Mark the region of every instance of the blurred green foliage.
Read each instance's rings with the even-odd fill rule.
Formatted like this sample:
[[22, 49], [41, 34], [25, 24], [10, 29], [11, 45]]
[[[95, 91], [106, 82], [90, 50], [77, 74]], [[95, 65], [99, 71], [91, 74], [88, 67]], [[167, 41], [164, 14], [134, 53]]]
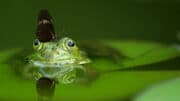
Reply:
[[45, 8], [49, 10], [54, 19], [56, 31], [62, 37], [62, 32], [66, 32], [71, 37], [74, 39], [110, 39], [134, 39], [141, 40], [139, 39], [150, 40], [155, 40], [165, 42], [174, 42], [176, 39], [176, 34], [179, 28], [178, 18], [180, 17], [179, 13], [177, 13], [180, 4], [176, 2], [167, 0], [162, 1], [158, 0], [128, 0], [124, 1], [120, 0], [84, 0], [52, 0], [54, 1], [46, 0], [41, 1], [33, 0], [10, 0], [6, 1], [2, 1], [0, 4], [0, 13], [1, 11], [0, 20], [1, 24], [0, 25], [1, 31], [0, 29], [1, 36], [0, 45], [1, 45], [0, 49], [11, 48], [11, 47], [31, 45], [36, 28], [36, 22], [37, 14], [41, 8]]
[[[126, 59], [121, 61], [121, 65], [114, 64], [110, 59], [95, 59], [92, 65], [100, 71], [114, 71], [103, 74], [95, 81], [90, 85], [86, 86], [78, 85], [58, 85], [56, 91], [55, 99], [62, 101], [73, 101], [92, 100], [98, 101], [96, 100], [110, 101], [131, 99], [137, 94], [145, 88], [168, 79], [179, 77], [180, 75], [179, 71], [172, 71], [171, 66], [178, 70], [179, 66], [178, 61], [172, 62], [174, 59], [179, 60], [179, 52], [172, 46], [157, 43], [159, 42], [164, 43], [174, 43], [176, 41], [176, 33], [179, 32], [179, 21], [180, 13], [177, 13], [180, 3], [177, 1], [172, 1], [166, 0], [162, 1], [158, 0], [134, 0], [136, 1], [128, 0], [124, 1], [112, 0], [56, 0], [45, 0], [41, 1], [33, 0], [9, 0], [0, 2], [0, 23], [1, 32], [0, 43], [0, 86], [0, 100], [5, 101], [35, 101], [37, 96], [35, 89], [35, 85], [36, 81], [27, 81], [20, 79], [9, 65], [4, 63], [9, 58], [20, 51], [24, 47], [32, 47], [32, 41], [35, 37], [36, 23], [37, 14], [41, 8], [45, 8], [49, 10], [54, 18], [56, 31], [60, 37], [63, 36], [63, 33], [68, 33], [68, 36], [76, 40], [83, 39], [83, 40], [102, 39], [112, 39], [114, 40], [104, 42], [116, 48], [125, 55], [131, 58], [130, 60]], [[151, 92], [154, 94], [161, 93], [164, 89], [165, 92], [170, 91], [175, 91], [178, 83], [172, 82], [174, 88], [170, 89], [162, 88], [163, 90], [155, 89]], [[153, 100], [153, 95], [148, 94], [141, 98], [146, 100], [152, 98]], [[165, 65], [170, 71], [164, 70], [155, 71], [154, 68], [158, 68], [163, 69]], [[141, 40], [153, 40], [153, 42], [139, 41]], [[154, 69], [152, 70], [145, 70], [149, 67]], [[123, 39], [130, 39], [126, 41], [119, 41]], [[137, 69], [141, 67], [141, 71]], [[19, 49], [15, 48], [19, 47]]]
[[168, 80], [164, 82], [159, 83], [155, 85], [150, 86], [150, 87], [136, 97], [134, 101], [159, 101], [159, 99], [165, 101], [178, 101], [180, 98], [179, 93], [180, 95], [180, 79], [179, 77], [177, 78], [173, 78], [175, 79]]

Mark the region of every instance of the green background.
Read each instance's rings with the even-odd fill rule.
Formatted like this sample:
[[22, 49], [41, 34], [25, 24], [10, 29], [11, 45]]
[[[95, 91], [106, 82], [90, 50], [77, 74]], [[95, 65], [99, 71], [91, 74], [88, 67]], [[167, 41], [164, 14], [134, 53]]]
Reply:
[[165, 42], [174, 42], [176, 39], [176, 35], [178, 31], [178, 25], [180, 24], [177, 19], [180, 18], [180, 14], [178, 12], [180, 4], [177, 0], [162, 0], [164, 1], [156, 0], [9, 0], [5, 0], [0, 3], [0, 39], [1, 46], [0, 49], [10, 48], [18, 46], [26, 45], [30, 45], [32, 42], [34, 34], [36, 30], [36, 21], [37, 15], [40, 9], [45, 8], [49, 10], [54, 19], [57, 34], [63, 35], [60, 33], [68, 33], [70, 37], [72, 37], [75, 39], [95, 39], [103, 38], [120, 39], [155, 40]]
[[[180, 25], [179, 19], [180, 15], [178, 12], [180, 5], [180, 1], [166, 0], [162, 1], [158, 0], [128, 0], [124, 1], [118, 0], [7, 0], [5, 1], [1, 1], [0, 6], [0, 49], [5, 51], [0, 51], [0, 59], [2, 63], [0, 65], [0, 99], [2, 100], [23, 101], [28, 99], [31, 100], [35, 100], [37, 96], [35, 92], [35, 81], [24, 81], [18, 78], [10, 67], [9, 65], [3, 63], [8, 57], [12, 56], [12, 54], [17, 52], [16, 48], [32, 47], [32, 43], [35, 38], [36, 24], [37, 15], [40, 9], [47, 8], [53, 17], [56, 30], [60, 37], [64, 35], [61, 34], [67, 33], [69, 37], [71, 37], [76, 40], [83, 39], [115, 39], [120, 40], [129, 39], [125, 41], [110, 42], [114, 47], [118, 48], [126, 55], [134, 57], [140, 55], [150, 48], [158, 47], [158, 50], [148, 54], [143, 58], [139, 58], [133, 61], [128, 61], [122, 62], [127, 68], [144, 64], [159, 62], [159, 64], [149, 65], [149, 67], [153, 67], [157, 68], [166, 66], [166, 69], [171, 68], [179, 69], [178, 58], [168, 61], [164, 61], [179, 56], [179, 52], [171, 47], [157, 43], [155, 42], [166, 43], [177, 43], [176, 35], [179, 31], [180, 27], [177, 25]], [[136, 72], [128, 71], [123, 71], [108, 73], [102, 76], [90, 86], [62, 85], [58, 85], [56, 92], [55, 99], [67, 101], [72, 101], [88, 100], [92, 101], [97, 100], [117, 101], [122, 100], [129, 101], [125, 98], [131, 97], [138, 93], [146, 87], [159, 82], [173, 78], [179, 77], [179, 71], [172, 71], [164, 70], [162, 71], [134, 71]], [[104, 60], [96, 60], [94, 63], [95, 66], [99, 66], [99, 70], [113, 69], [111, 68], [104, 68], [108, 66], [111, 67], [111, 66], [115, 67], [114, 63]], [[147, 40], [153, 41], [152, 43], [147, 41]], [[146, 41], [140, 41], [145, 39]]]

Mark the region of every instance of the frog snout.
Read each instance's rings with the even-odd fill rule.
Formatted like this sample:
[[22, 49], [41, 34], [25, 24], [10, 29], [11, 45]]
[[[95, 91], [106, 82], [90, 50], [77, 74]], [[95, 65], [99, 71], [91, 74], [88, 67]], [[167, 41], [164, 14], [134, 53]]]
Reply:
[[55, 55], [59, 55], [60, 53], [60, 51], [54, 50], [53, 53]]
[[52, 54], [57, 55], [61, 54], [60, 53], [60, 51], [55, 47], [53, 47], [51, 51], [52, 51]]

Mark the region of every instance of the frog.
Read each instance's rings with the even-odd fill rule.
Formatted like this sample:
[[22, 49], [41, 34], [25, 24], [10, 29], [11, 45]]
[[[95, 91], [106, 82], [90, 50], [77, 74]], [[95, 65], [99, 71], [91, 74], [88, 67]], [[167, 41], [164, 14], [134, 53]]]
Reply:
[[[28, 57], [29, 60], [28, 67], [32, 67], [35, 69], [33, 73], [33, 74], [37, 80], [38, 79], [42, 77], [45, 77], [54, 79], [64, 84], [71, 83], [74, 81], [76, 76], [75, 69], [79, 69], [83, 71], [84, 72], [86, 72], [85, 68], [83, 65], [90, 63], [91, 61], [83, 51], [79, 49], [75, 42], [71, 38], [65, 37], [63, 37], [63, 38], [55, 42], [49, 42], [43, 43], [38, 40], [38, 39], [35, 40], [33, 45], [34, 51], [34, 53], [29, 56]], [[28, 75], [26, 71], [26, 76]]]

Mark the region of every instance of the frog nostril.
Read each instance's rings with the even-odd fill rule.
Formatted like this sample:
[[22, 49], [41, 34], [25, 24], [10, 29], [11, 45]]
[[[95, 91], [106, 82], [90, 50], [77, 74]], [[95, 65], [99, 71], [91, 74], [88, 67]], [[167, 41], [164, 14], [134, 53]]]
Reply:
[[53, 46], [52, 50], [56, 50], [55, 46], [54, 48]]

